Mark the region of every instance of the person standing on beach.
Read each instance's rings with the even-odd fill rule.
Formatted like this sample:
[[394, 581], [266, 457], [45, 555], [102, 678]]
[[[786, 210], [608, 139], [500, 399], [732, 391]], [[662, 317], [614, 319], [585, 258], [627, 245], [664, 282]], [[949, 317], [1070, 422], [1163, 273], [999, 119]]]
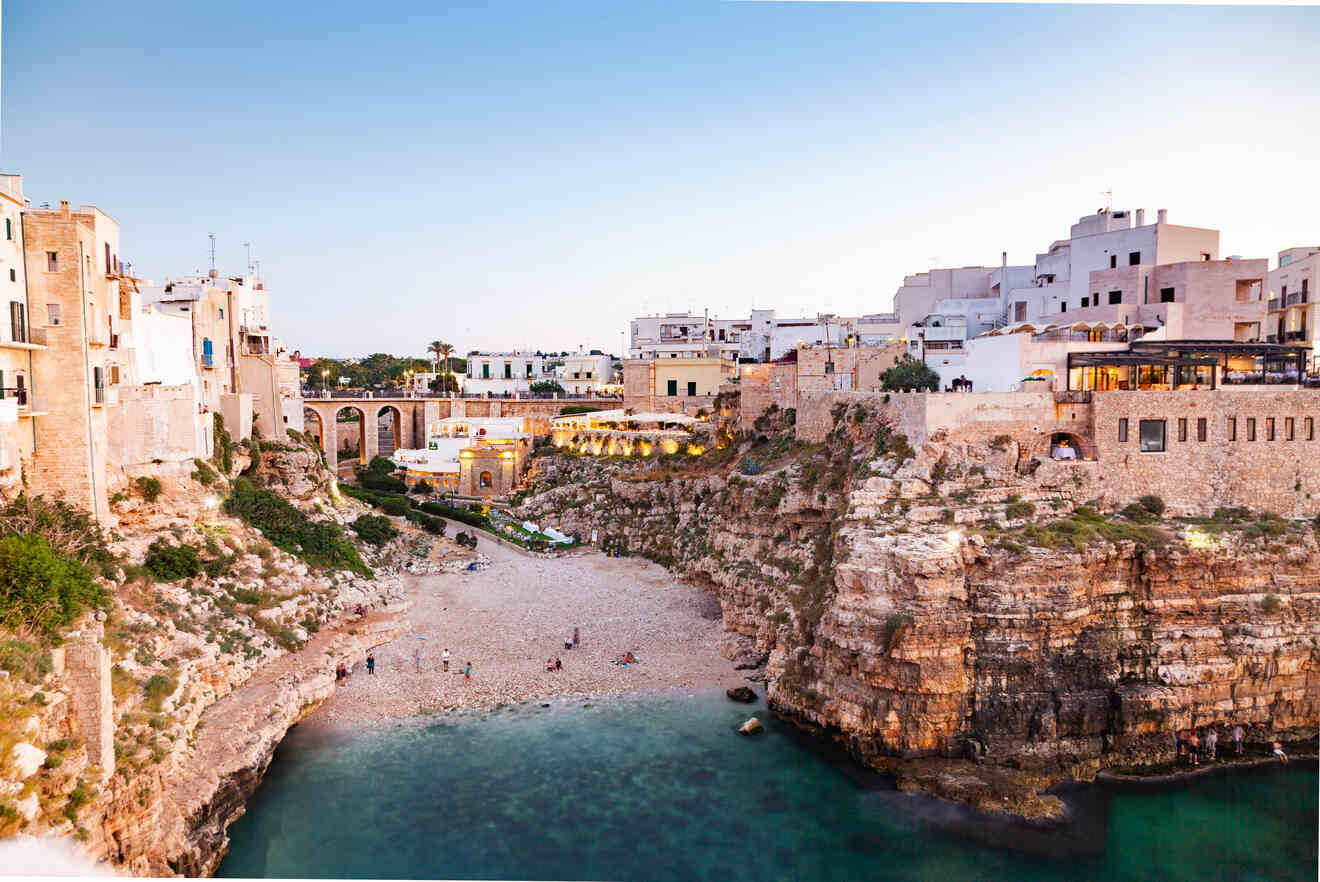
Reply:
[[576, 648], [578, 646], [580, 639], [579, 628], [575, 627], [573, 630], [573, 636], [572, 640], [573, 648]]
[[1217, 730], [1214, 726], [1210, 726], [1207, 731], [1205, 741], [1210, 760], [1217, 760], [1217, 749], [1218, 735]]
[[470, 681], [471, 677], [472, 665], [470, 661], [466, 664], [465, 671], [465, 681]]
[[1241, 725], [1239, 724], [1234, 726], [1233, 733], [1235, 745], [1235, 751], [1237, 755], [1241, 755], [1243, 752], [1243, 743], [1244, 731]]
[[444, 649], [442, 657], [443, 671], [447, 673], [449, 670], [450, 656], [450, 652], [447, 648]]
[[366, 664], [369, 675], [374, 675], [375, 663], [374, 654], [369, 653], [366, 659]]

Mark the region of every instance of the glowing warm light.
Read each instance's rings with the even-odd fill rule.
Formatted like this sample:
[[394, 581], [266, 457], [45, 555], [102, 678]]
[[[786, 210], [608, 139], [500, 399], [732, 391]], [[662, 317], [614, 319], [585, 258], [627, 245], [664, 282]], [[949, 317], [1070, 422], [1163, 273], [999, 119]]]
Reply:
[[219, 506], [220, 503], [218, 498], [212, 495], [208, 495], [203, 500], [203, 506], [209, 509], [213, 509]]
[[501, 454], [502, 458], [508, 459], [513, 457], [513, 453], [510, 451], [506, 451]]
[[687, 448], [687, 454], [694, 456], [701, 456], [705, 451], [704, 446], [689, 444]]
[[955, 546], [959, 545], [962, 539], [962, 534], [956, 530], [952, 530], [947, 533], [946, 538], [949, 543]]
[[652, 443], [648, 441], [642, 441], [638, 443], [643, 456], [650, 457], [653, 447]]
[[666, 454], [671, 454], [677, 452], [678, 448], [678, 442], [672, 439], [667, 439], [662, 442], [662, 448]]
[[1209, 549], [1218, 547], [1220, 542], [1214, 535], [1196, 527], [1190, 526], [1186, 528], [1185, 535], [1189, 547], [1195, 549]]

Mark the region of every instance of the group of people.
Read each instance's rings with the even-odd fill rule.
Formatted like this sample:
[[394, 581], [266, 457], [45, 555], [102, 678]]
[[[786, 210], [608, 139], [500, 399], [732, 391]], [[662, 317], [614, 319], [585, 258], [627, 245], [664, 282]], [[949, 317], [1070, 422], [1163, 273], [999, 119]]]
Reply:
[[[1210, 761], [1216, 761], [1220, 734], [1217, 726], [1211, 725], [1202, 729], [1192, 728], [1176, 731], [1175, 736], [1179, 757], [1184, 759], [1192, 766], [1199, 766], [1203, 752]], [[1241, 724], [1235, 724], [1231, 732], [1234, 745], [1234, 755], [1243, 755], [1245, 730]], [[1288, 758], [1280, 741], [1274, 741], [1272, 745], [1274, 756], [1281, 762], [1287, 764]], [[1263, 728], [1263, 724], [1257, 723], [1256, 728]]]
[[556, 672], [562, 670], [562, 663], [559, 657], [549, 657], [546, 662], [546, 672]]
[[945, 392], [969, 392], [973, 391], [973, 381], [965, 377], [965, 375], [961, 375], [950, 382], [951, 384], [946, 385]]
[[[580, 629], [575, 627], [570, 637], [566, 635], [563, 642], [565, 650], [571, 650], [577, 647], [580, 641]], [[550, 672], [557, 672], [563, 670], [563, 665], [560, 657], [552, 657], [547, 658], [545, 671]]]

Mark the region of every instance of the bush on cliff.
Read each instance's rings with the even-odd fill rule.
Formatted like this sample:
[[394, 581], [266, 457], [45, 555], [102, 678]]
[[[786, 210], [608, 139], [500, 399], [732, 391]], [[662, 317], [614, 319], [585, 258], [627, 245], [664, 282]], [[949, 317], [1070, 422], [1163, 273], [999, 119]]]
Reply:
[[399, 532], [393, 525], [388, 518], [376, 515], [360, 515], [352, 525], [352, 528], [362, 540], [376, 546], [382, 546], [397, 536]]
[[162, 709], [163, 701], [177, 689], [177, 683], [174, 679], [160, 674], [155, 674], [144, 685], [143, 690], [147, 698], [149, 708], [154, 712], [158, 712]]
[[367, 469], [357, 471], [357, 481], [364, 488], [377, 491], [402, 494], [407, 492], [408, 488], [403, 481], [386, 473]]
[[470, 526], [481, 527], [487, 527], [489, 522], [487, 516], [462, 508], [458, 508], [434, 502], [425, 502], [419, 506], [421, 510], [434, 516], [451, 519]]
[[235, 481], [230, 495], [223, 504], [226, 513], [240, 517], [256, 528], [273, 544], [289, 553], [299, 554], [312, 563], [332, 569], [344, 569], [370, 576], [371, 571], [362, 560], [356, 548], [344, 535], [337, 525], [312, 521], [303, 513], [279, 495], [267, 489], [257, 487], [247, 480], [241, 478]]
[[146, 476], [142, 476], [136, 479], [136, 484], [142, 495], [145, 500], [150, 503], [154, 503], [159, 497], [162, 491], [162, 485], [160, 480], [154, 477]]
[[144, 564], [155, 578], [168, 582], [196, 576], [202, 571], [203, 565], [197, 550], [187, 545], [173, 545], [162, 538], [157, 538], [149, 547]]
[[881, 385], [888, 391], [916, 390], [921, 391], [939, 391], [940, 375], [923, 362], [909, 357], [905, 358], [880, 374]]
[[44, 536], [27, 534], [0, 539], [0, 624], [14, 631], [39, 631], [49, 638], [58, 638], [58, 631], [74, 622], [87, 608], [103, 608], [108, 605], [108, 594], [94, 579], [91, 571], [80, 560], [53, 550]]

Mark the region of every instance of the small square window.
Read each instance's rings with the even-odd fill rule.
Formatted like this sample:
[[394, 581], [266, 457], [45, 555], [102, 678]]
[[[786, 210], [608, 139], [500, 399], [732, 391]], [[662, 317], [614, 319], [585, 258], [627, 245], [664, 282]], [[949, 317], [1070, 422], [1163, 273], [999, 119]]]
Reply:
[[1311, 416], [1304, 418], [1304, 424], [1305, 440], [1310, 441], [1314, 441], [1314, 420]]
[[1116, 268], [1117, 264], [1117, 255], [1110, 255], [1110, 268]]
[[1110, 291], [1108, 294], [1108, 303], [1111, 305], [1122, 304], [1122, 291]]
[[1171, 287], [1160, 289], [1160, 302], [1165, 303], [1175, 302], [1175, 289]]
[[1128, 440], [1128, 418], [1120, 418], [1118, 421], [1118, 443], [1126, 443]]
[[46, 252], [47, 262], [46, 272], [59, 272], [58, 261], [58, 253], [53, 251]]
[[1081, 308], [1087, 308], [1089, 305], [1089, 300], [1086, 296], [1081, 299]]
[[1230, 417], [1227, 420], [1227, 431], [1228, 441], [1232, 442], [1237, 440], [1236, 437], [1236, 418]]
[[1139, 265], [1141, 262], [1141, 252], [1129, 252], [1129, 265]]
[[61, 324], [62, 315], [61, 304], [57, 303], [47, 303], [48, 319], [48, 324], [52, 326], [57, 326]]
[[1198, 418], [1197, 423], [1197, 438], [1198, 442], [1207, 442], [1208, 430], [1207, 418]]
[[1276, 440], [1275, 429], [1276, 422], [1274, 417], [1267, 417], [1265, 421], [1266, 437], [1267, 442]]
[[1187, 437], [1188, 423], [1186, 418], [1178, 418], [1178, 438], [1179, 442], [1187, 442]]
[[1255, 442], [1256, 438], [1256, 418], [1247, 418], [1247, 441]]
[[1295, 420], [1291, 417], [1287, 417], [1285, 420], [1285, 440], [1290, 441], [1295, 440]]
[[16, 282], [16, 269], [10, 269], [9, 274], [11, 282]]
[[1165, 420], [1139, 420], [1140, 452], [1165, 452], [1166, 426]]

